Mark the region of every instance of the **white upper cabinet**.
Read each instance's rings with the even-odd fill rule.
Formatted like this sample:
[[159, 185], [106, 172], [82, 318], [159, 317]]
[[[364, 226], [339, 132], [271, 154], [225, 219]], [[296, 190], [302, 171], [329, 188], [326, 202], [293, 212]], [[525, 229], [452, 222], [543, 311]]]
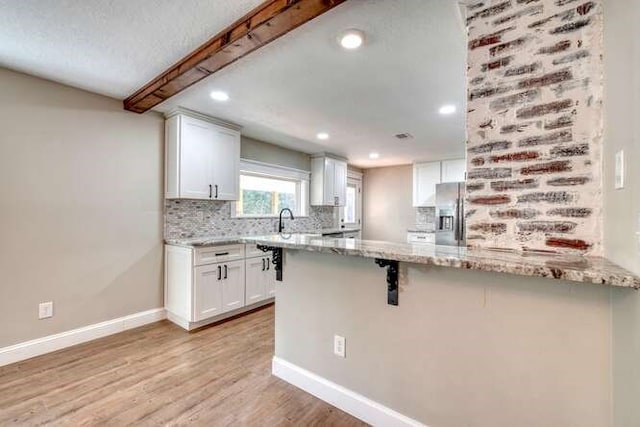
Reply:
[[436, 162], [414, 163], [413, 167], [413, 207], [435, 207], [436, 185], [447, 182], [462, 182], [466, 180], [466, 159], [455, 159]]
[[426, 163], [417, 163], [413, 165], [413, 207], [424, 207], [435, 206], [436, 185], [440, 183], [441, 175], [441, 162], [430, 162]]
[[166, 198], [237, 200], [239, 188], [240, 132], [234, 129], [230, 129], [207, 121], [182, 114], [177, 114], [168, 118], [165, 125], [166, 139], [165, 169], [166, 183]]
[[216, 127], [215, 149], [213, 155], [213, 177], [217, 192], [214, 191], [215, 198], [221, 200], [239, 200], [239, 177], [240, 155], [240, 133], [236, 131], [219, 127]]
[[346, 198], [347, 176], [347, 165], [346, 161], [328, 157], [314, 157], [312, 161], [310, 205], [315, 206], [344, 206]]
[[346, 202], [347, 174], [347, 162], [331, 159], [334, 163], [334, 204], [335, 202], [335, 198], [337, 198], [338, 203], [334, 205], [344, 207]]
[[466, 159], [455, 159], [449, 160], [442, 161], [442, 176], [441, 183], [454, 182], [462, 182], [466, 180]]

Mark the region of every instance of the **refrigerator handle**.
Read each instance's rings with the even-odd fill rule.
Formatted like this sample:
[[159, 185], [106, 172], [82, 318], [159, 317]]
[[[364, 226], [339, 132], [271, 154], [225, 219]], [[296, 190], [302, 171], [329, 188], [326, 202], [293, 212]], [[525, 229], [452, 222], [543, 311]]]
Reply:
[[460, 239], [460, 199], [456, 199], [456, 210], [453, 217], [450, 218], [453, 220], [453, 240], [455, 240], [457, 244]]
[[464, 239], [464, 203], [462, 198], [458, 198], [456, 201], [456, 216], [455, 239], [459, 246]]
[[459, 243], [462, 243], [465, 239], [465, 219], [464, 202], [464, 198], [460, 198], [458, 202], [459, 207], [458, 210], [459, 235]]

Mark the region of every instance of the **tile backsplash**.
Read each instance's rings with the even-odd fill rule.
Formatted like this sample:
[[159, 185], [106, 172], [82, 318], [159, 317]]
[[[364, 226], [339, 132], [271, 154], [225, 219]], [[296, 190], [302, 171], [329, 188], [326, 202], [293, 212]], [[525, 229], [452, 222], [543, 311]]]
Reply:
[[435, 207], [416, 207], [416, 213], [415, 226], [420, 229], [431, 230], [435, 229]]
[[[231, 218], [231, 209], [234, 204], [230, 202], [203, 200], [165, 200], [165, 208], [164, 235], [166, 239], [185, 238], [192, 238], [212, 236], [218, 237], [248, 235], [267, 234], [277, 231], [278, 218]], [[323, 228], [331, 228], [335, 226], [335, 207], [310, 207], [309, 217], [296, 217], [293, 221], [286, 219], [285, 224], [286, 230], [296, 232], [310, 232], [317, 231]]]

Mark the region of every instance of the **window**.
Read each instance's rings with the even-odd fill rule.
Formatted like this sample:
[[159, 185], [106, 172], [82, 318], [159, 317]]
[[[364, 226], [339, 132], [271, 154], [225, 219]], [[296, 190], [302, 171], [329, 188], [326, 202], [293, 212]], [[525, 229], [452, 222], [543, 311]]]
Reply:
[[309, 172], [244, 160], [241, 162], [240, 183], [240, 194], [239, 199], [235, 204], [235, 217], [262, 217], [277, 216], [282, 208], [289, 208], [297, 216], [307, 216]]

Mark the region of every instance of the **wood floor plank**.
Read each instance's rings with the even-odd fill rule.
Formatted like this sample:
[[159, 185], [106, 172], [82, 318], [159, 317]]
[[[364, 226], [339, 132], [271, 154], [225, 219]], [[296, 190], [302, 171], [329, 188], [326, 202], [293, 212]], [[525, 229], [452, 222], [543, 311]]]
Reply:
[[304, 392], [272, 376], [274, 306], [269, 307], [223, 323], [188, 333], [167, 321], [160, 322], [0, 368], [0, 425], [16, 426], [124, 426], [128, 425], [173, 426], [192, 425], [227, 426], [362, 426], [366, 424]]

